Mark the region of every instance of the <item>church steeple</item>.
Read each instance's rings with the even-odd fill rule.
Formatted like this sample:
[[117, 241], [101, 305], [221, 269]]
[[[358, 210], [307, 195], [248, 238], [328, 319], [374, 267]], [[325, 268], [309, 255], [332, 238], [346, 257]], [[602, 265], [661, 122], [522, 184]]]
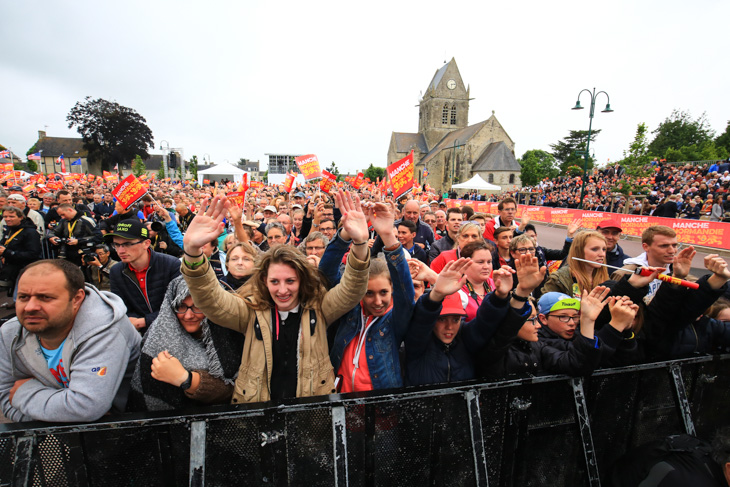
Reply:
[[468, 126], [469, 90], [463, 82], [454, 58], [453, 59], [437, 70], [432, 80], [419, 103], [419, 132], [423, 134], [430, 149], [451, 131]]

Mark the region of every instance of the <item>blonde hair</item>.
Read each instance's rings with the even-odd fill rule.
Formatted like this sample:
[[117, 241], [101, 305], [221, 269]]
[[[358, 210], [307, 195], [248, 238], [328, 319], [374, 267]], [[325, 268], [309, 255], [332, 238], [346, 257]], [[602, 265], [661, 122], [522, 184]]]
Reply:
[[[602, 234], [594, 230], [580, 231], [575, 237], [571, 245], [568, 257], [568, 265], [572, 276], [576, 279], [581, 293], [585, 290], [589, 292], [595, 287], [608, 280], [608, 275], [607, 268], [602, 266], [595, 268], [589, 268], [584, 264], [573, 259], [573, 256], [584, 260], [585, 256], [584, 248], [589, 238], [595, 238], [600, 240], [606, 245], [606, 241]], [[590, 269], [590, 273], [586, 273], [586, 269]]]

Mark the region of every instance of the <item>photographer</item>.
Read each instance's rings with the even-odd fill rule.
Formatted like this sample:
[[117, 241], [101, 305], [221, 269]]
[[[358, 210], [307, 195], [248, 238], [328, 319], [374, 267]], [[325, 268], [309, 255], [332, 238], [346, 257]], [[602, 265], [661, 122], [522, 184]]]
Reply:
[[109, 247], [104, 244], [99, 244], [95, 246], [93, 253], [87, 253], [83, 254], [83, 259], [84, 265], [82, 268], [85, 277], [85, 281], [94, 285], [98, 290], [110, 291], [110, 282], [109, 280], [111, 268], [119, 262], [112, 259]]
[[57, 213], [62, 219], [59, 224], [54, 227], [54, 236], [50, 237], [49, 241], [58, 247], [58, 257], [66, 259], [80, 266], [82, 262], [80, 253], [86, 248], [91, 247], [101, 242], [101, 234], [92, 218], [82, 215], [75, 207], [70, 204], [65, 203], [58, 206]]
[[2, 261], [0, 272], [0, 286], [6, 287], [12, 290], [15, 285], [16, 278], [22, 268], [40, 258], [40, 241], [36, 227], [33, 221], [26, 217], [23, 211], [19, 208], [8, 206], [3, 209], [4, 233], [0, 240], [0, 257]]
[[163, 253], [177, 257], [181, 257], [183, 253], [182, 249], [174, 243], [167, 231], [164, 224], [158, 220], [144, 223], [148, 229], [151, 242], [151, 247], [155, 252]]

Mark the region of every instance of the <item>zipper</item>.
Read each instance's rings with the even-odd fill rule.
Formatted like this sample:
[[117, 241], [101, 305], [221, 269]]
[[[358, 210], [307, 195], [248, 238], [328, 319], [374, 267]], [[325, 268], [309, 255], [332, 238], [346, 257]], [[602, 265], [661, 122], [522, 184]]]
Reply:
[[[151, 305], [148, 299], [142, 291], [140, 286], [136, 279], [133, 279], [128, 275], [123, 272], [124, 275], [133, 283], [140, 293], [144, 299], [147, 305], [150, 312], [151, 314], [153, 311]], [[147, 271], [146, 270], [145, 279], [147, 279]]]
[[694, 334], [695, 338], [695, 344], [694, 353], [697, 353], [699, 342], [699, 340], [694, 323], [691, 326], [691, 328]]
[[447, 383], [450, 383], [451, 368], [450, 357], [450, 346], [451, 344], [447, 345], [446, 344], [445, 355], [446, 353], [447, 363]]

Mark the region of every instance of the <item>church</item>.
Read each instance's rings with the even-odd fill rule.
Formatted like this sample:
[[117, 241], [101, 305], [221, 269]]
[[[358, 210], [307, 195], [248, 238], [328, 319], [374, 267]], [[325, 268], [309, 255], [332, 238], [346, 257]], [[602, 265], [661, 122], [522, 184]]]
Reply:
[[410, 151], [414, 150], [415, 179], [420, 184], [428, 183], [437, 192], [449, 191], [452, 184], [463, 183], [478, 173], [485, 181], [500, 186], [502, 191], [510, 191], [521, 188], [520, 174], [521, 168], [515, 157], [515, 144], [492, 112], [491, 118], [472, 125], [467, 124], [470, 98], [470, 88], [464, 84], [454, 58], [437, 70], [431, 82], [419, 101], [419, 120], [417, 133], [392, 132], [388, 151], [388, 165], [408, 155]]

